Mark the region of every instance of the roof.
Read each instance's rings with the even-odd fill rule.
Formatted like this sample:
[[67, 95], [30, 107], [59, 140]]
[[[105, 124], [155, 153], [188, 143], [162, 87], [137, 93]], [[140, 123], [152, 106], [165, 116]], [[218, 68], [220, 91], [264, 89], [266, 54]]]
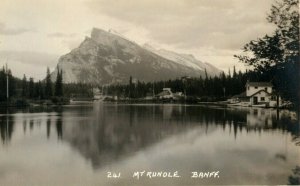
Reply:
[[170, 91], [164, 90], [163, 91], [157, 94], [156, 96], [163, 96], [168, 95], [172, 95], [172, 93]]
[[272, 83], [270, 82], [247, 82], [246, 85], [258, 87], [273, 87]]
[[264, 92], [268, 94], [268, 95], [272, 95], [265, 90], [260, 90], [250, 96], [248, 97], [251, 97], [261, 92]]

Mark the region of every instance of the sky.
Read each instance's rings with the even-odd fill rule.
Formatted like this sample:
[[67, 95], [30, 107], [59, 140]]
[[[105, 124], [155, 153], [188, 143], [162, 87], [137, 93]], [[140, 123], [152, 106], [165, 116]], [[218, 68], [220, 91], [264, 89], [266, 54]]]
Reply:
[[47, 66], [52, 70], [56, 67], [59, 57], [69, 52], [78, 46], [91, 31], [94, 27], [106, 30], [112, 29], [118, 32], [139, 44], [149, 43], [158, 49], [162, 48], [182, 53], [193, 54], [197, 59], [209, 63], [226, 72], [235, 65], [236, 69], [244, 71], [247, 67], [234, 58], [233, 54], [241, 54], [242, 48], [247, 42], [261, 37], [274, 31], [274, 26], [266, 21], [266, 17], [274, 0], [113, 0], [1, 0], [0, 13], [0, 65], [7, 63], [15, 76], [21, 77], [25, 74], [32, 77], [36, 80], [44, 78]]

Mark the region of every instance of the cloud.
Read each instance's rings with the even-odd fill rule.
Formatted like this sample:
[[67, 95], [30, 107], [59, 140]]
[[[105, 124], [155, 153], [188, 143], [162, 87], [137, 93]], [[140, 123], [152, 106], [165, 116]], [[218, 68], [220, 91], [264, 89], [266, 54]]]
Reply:
[[238, 49], [251, 39], [255, 39], [263, 34], [268, 33], [273, 31], [273, 25], [267, 24], [266, 17], [267, 13], [271, 5], [271, 0], [260, 1], [256, 0], [231, 0], [221, 1], [199, 0], [188, 0], [184, 1], [178, 0], [146, 0], [142, 1], [130, 0], [106, 1], [102, 0], [91, 0], [86, 4], [90, 9], [99, 14], [104, 14], [124, 22], [128, 22], [142, 27], [146, 29], [150, 38], [157, 41], [165, 44], [174, 45], [181, 48], [206, 47], [212, 47], [218, 49]]
[[77, 34], [75, 33], [67, 34], [60, 32], [53, 32], [55, 33], [51, 33], [47, 35], [48, 37], [53, 38], [72, 38], [77, 36]]
[[45, 67], [47, 66], [52, 67], [56, 66], [59, 56], [54, 54], [42, 53], [42, 52], [22, 51], [16, 51], [10, 50], [12, 51], [0, 51], [0, 59], [2, 59], [2, 61], [18, 61], [24, 64], [28, 64]]
[[32, 77], [36, 80], [40, 80], [44, 78], [46, 74], [46, 69], [48, 66], [51, 70], [54, 69], [57, 64], [58, 59], [59, 57], [58, 55], [38, 52], [26, 51], [15, 51], [11, 50], [13, 51], [0, 51], [0, 67], [4, 66], [5, 64], [3, 63], [7, 63], [8, 65], [12, 70], [13, 75], [19, 78], [22, 78], [24, 73], [28, 77]]
[[0, 35], [19, 35], [27, 32], [31, 32], [35, 30], [32, 29], [24, 28], [7, 28], [5, 24], [4, 23], [0, 23]]
[[62, 45], [67, 47], [70, 51], [71, 50], [79, 46], [79, 45], [83, 40], [82, 35], [74, 33], [69, 34], [60, 32], [56, 32], [46, 35], [50, 38], [53, 38], [60, 39], [60, 41]]
[[82, 38], [77, 38], [73, 39], [64, 39], [60, 42], [65, 46], [67, 46], [69, 50], [71, 50], [78, 47], [83, 40]]
[[[68, 0], [14, 0], [14, 4], [9, 0], [1, 0], [0, 13], [0, 42], [1, 50], [18, 51], [26, 50], [41, 53], [54, 53], [60, 56], [75, 48], [83, 41], [85, 36], [89, 36], [91, 28], [96, 27], [107, 30], [112, 28], [136, 43], [142, 44], [146, 42], [157, 44], [159, 48], [163, 48], [177, 52], [194, 54], [199, 60], [208, 62], [219, 68], [226, 70], [234, 65], [244, 69], [243, 65], [231, 56], [237, 54], [244, 44], [273, 31], [273, 26], [266, 21], [267, 14], [274, 0], [163, 0], [117, 0], [113, 1], [103, 0], [83, 0], [73, 1], [71, 7]], [[22, 64], [32, 61], [38, 65], [44, 63], [38, 60], [32, 60], [28, 57], [23, 58]], [[28, 32], [35, 31], [29, 28], [37, 28], [38, 32], [32, 34]], [[15, 65], [16, 69], [21, 67]], [[37, 71], [35, 68], [30, 70]]]

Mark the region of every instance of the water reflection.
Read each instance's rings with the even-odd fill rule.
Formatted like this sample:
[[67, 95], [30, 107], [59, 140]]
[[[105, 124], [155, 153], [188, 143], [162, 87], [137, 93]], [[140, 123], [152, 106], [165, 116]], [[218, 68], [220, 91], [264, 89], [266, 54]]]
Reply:
[[[61, 119], [57, 119], [56, 122], [56, 130], [58, 139], [62, 139], [63, 135], [63, 134], [62, 120]], [[50, 134], [50, 131], [49, 132]]]
[[12, 116], [9, 116], [8, 115], [0, 117], [0, 129], [1, 139], [3, 144], [7, 144], [10, 140], [12, 136], [12, 134], [14, 130], [14, 121]]
[[44, 112], [40, 115], [32, 114], [26, 114], [4, 115], [0, 116], [0, 125], [1, 139], [3, 143], [7, 143], [12, 137], [14, 129], [14, 124], [22, 120], [24, 133], [26, 133], [28, 123], [31, 131], [42, 123], [46, 123], [46, 135], [49, 139], [51, 132], [51, 125], [55, 124], [57, 138], [68, 142], [75, 148], [82, 153], [83, 156], [92, 161], [94, 168], [101, 166], [127, 154], [129, 155], [137, 151], [176, 133], [181, 133], [196, 126], [204, 126], [204, 133], [206, 134], [214, 130], [217, 125], [221, 125], [224, 131], [228, 127], [229, 134], [233, 134], [235, 139], [238, 133], [244, 130], [247, 132], [260, 132], [263, 130], [280, 130], [291, 133], [296, 144], [299, 145], [299, 126], [297, 123], [297, 117], [295, 112], [287, 111], [286, 110], [278, 112], [273, 109], [252, 108], [238, 109], [206, 108], [193, 106], [177, 105], [108, 105], [96, 103], [92, 106], [73, 107], [64, 108], [64, 112], [60, 111], [55, 113], [55, 117]]
[[[291, 183], [295, 183], [299, 170], [297, 163], [293, 162], [294, 154], [288, 154], [288, 148], [291, 143], [299, 146], [299, 132], [298, 115], [293, 111], [255, 108], [210, 108], [188, 105], [126, 105], [93, 103], [93, 105], [75, 106], [64, 107], [63, 109], [55, 110], [26, 111], [18, 112], [11, 111], [7, 114], [0, 115], [0, 130], [2, 143], [7, 144], [4, 148], [10, 148], [10, 142], [21, 135], [17, 129], [21, 128], [23, 135], [42, 134], [39, 140], [44, 137], [47, 141], [56, 140], [64, 143], [90, 163], [93, 170], [96, 171], [124, 160], [129, 161], [134, 157], [134, 161], [141, 162], [139, 153], [153, 154], [154, 156], [163, 152], [172, 152], [169, 158], [174, 159], [171, 164], [165, 165], [167, 161], [160, 160], [159, 164], [152, 164], [159, 166], [163, 165], [169, 168], [180, 168], [186, 165], [186, 170], [197, 166], [208, 169], [216, 168], [220, 164], [226, 167], [233, 166], [236, 172], [238, 168], [223, 160], [241, 161], [244, 166], [250, 168], [254, 162], [262, 165], [269, 160], [270, 156], [281, 164], [293, 164], [293, 174], [285, 178]], [[257, 143], [260, 137], [255, 134], [263, 135], [265, 140], [264, 144], [270, 145], [264, 149]], [[200, 156], [207, 159], [207, 161], [200, 161], [196, 156]], [[179, 148], [183, 150], [171, 149], [170, 144]], [[277, 135], [277, 131], [284, 134], [284, 138]], [[194, 139], [188, 143], [184, 142], [188, 139]], [[198, 148], [191, 148], [191, 143]], [[254, 179], [247, 176], [243, 179]], [[249, 145], [249, 139], [254, 140]], [[184, 158], [178, 155], [184, 153]], [[220, 146], [220, 142], [227, 147]], [[275, 145], [275, 141], [281, 143]], [[206, 146], [203, 149], [202, 143]], [[243, 144], [248, 144], [244, 148]], [[205, 153], [206, 149], [210, 153]], [[247, 170], [242, 170], [246, 172], [250, 174]]]
[[49, 117], [47, 120], [47, 138], [51, 137], [50, 136], [51, 128], [51, 121]]
[[[47, 131], [47, 138], [51, 137], [50, 136], [51, 127], [51, 123], [55, 123], [56, 127], [56, 132], [58, 139], [62, 139], [63, 130], [61, 117], [57, 116], [57, 113], [53, 113], [47, 114], [49, 113], [40, 112], [42, 113], [36, 113], [34, 114], [30, 113], [26, 113], [4, 114], [0, 114], [0, 126], [1, 140], [3, 144], [8, 144], [11, 139], [13, 135], [14, 130], [14, 126], [17, 125], [22, 124], [23, 132], [24, 134], [33, 132], [35, 128], [41, 128], [44, 121], [46, 123]], [[29, 126], [29, 130], [28, 132], [28, 128]]]

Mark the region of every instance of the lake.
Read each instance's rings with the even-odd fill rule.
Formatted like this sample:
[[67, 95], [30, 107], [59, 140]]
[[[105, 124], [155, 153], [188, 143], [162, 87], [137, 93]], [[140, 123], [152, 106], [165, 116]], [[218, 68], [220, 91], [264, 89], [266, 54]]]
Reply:
[[[232, 108], [206, 107], [193, 105], [167, 104], [124, 104], [95, 102], [91, 103], [65, 106], [60, 108], [33, 108], [22, 110], [9, 109], [0, 111], [0, 185], [99, 185], [193, 185], [226, 184], [299, 184], [300, 163], [299, 115], [295, 111], [257, 108]], [[152, 177], [146, 176], [147, 172], [174, 175], [175, 171], [180, 177]], [[194, 171], [199, 175], [205, 172], [219, 172], [217, 177], [193, 177]], [[138, 178], [133, 173], [146, 171]], [[109, 178], [113, 175], [120, 178]]]

